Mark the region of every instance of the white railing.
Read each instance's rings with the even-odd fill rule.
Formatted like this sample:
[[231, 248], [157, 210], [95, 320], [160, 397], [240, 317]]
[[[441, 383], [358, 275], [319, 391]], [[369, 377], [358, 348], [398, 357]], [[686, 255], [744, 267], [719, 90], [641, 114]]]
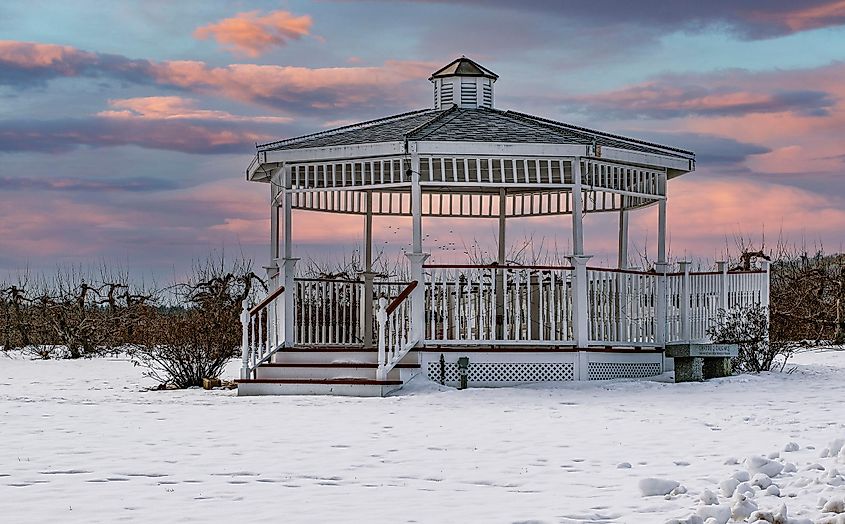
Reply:
[[360, 344], [363, 336], [364, 302], [364, 284], [360, 281], [336, 279], [296, 278], [295, 283], [294, 308], [294, 339], [297, 344], [313, 345], [318, 344]]
[[378, 326], [378, 357], [377, 380], [385, 380], [388, 374], [405, 356], [416, 344], [419, 339], [413, 336], [414, 332], [411, 319], [411, 301], [407, 299], [418, 285], [418, 281], [412, 281], [389, 305], [386, 296], [381, 296], [376, 317]]
[[720, 263], [721, 267], [719, 271], [711, 272], [689, 272], [689, 263], [681, 262], [681, 272], [667, 274], [667, 313], [666, 336], [667, 342], [711, 342], [708, 331], [718, 319], [719, 311], [756, 304], [769, 307], [769, 275], [768, 264], [764, 263], [763, 269], [747, 271], [728, 271], [724, 263]]
[[596, 268], [587, 268], [588, 339], [591, 343], [609, 345], [657, 345], [656, 331], [657, 321], [656, 307], [658, 294], [658, 274], [639, 271]]
[[250, 308], [247, 300], [243, 301], [241, 317], [242, 333], [242, 359], [241, 378], [246, 379], [250, 378], [254, 370], [262, 363], [269, 360], [285, 343], [284, 320], [284, 305], [283, 294], [286, 288], [280, 287], [269, 294], [254, 307]]
[[427, 343], [458, 343], [479, 342], [502, 343], [525, 342], [568, 344], [572, 342], [572, 294], [571, 290], [572, 268], [567, 266], [433, 265], [426, 265], [426, 317], [425, 338]]
[[394, 296], [408, 283], [399, 282], [377, 281], [373, 282], [373, 296], [367, 302], [365, 282], [360, 280], [305, 278], [295, 278], [294, 311], [294, 339], [296, 344], [309, 345], [349, 345], [362, 344], [366, 338], [366, 329], [370, 330], [370, 335], [376, 333], [377, 328], [374, 317], [372, 325], [366, 326], [367, 313], [366, 308], [370, 307], [374, 312], [379, 296]]

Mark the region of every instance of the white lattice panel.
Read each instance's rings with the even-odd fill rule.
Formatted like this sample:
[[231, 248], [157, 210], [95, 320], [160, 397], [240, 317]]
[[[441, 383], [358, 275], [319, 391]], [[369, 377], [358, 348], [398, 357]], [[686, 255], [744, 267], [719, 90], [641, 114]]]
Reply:
[[[562, 381], [574, 381], [574, 365], [570, 363], [477, 363], [470, 362], [468, 370], [468, 384], [479, 383], [512, 383]], [[444, 367], [445, 383], [450, 384], [457, 383], [459, 379], [458, 367], [456, 363], [447, 363]], [[440, 382], [440, 362], [429, 362], [427, 368], [428, 377], [433, 381]]]
[[661, 363], [636, 363], [614, 362], [590, 362], [588, 368], [589, 380], [606, 380], [620, 378], [641, 378], [655, 376], [661, 373]]

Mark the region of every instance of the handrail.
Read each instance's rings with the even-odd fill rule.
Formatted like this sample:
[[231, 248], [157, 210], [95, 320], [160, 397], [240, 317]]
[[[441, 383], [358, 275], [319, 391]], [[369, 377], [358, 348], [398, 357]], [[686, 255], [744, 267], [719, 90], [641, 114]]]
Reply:
[[614, 268], [610, 268], [592, 267], [588, 266], [586, 269], [589, 271], [599, 271], [616, 273], [631, 274], [643, 275], [656, 276], [660, 274], [652, 271], [645, 271], [628, 269]]
[[515, 270], [525, 269], [534, 270], [574, 270], [573, 266], [539, 265], [502, 265], [493, 263], [491, 264], [485, 264], [481, 265], [477, 264], [427, 264], [422, 267], [425, 269], [492, 269]]
[[280, 287], [266, 297], [258, 304], [249, 310], [250, 317], [256, 314], [264, 308], [276, 298], [283, 293], [285, 289], [284, 286], [280, 286]]
[[[312, 277], [297, 277], [293, 280], [296, 282], [315, 282], [338, 283], [358, 284], [363, 285], [365, 280], [340, 279], [336, 279]], [[407, 285], [408, 282], [381, 280], [374, 280], [373, 285]]]
[[414, 280], [389, 304], [386, 309], [386, 314], [389, 315], [393, 313], [401, 304], [405, 300], [406, 300], [417, 286], [419, 281]]
[[285, 346], [286, 333], [284, 328], [285, 320], [285, 309], [283, 300], [279, 298], [286, 291], [283, 285], [267, 295], [257, 306], [250, 308], [247, 300], [243, 300], [240, 318], [242, 330], [241, 343], [241, 351], [242, 365], [240, 375], [241, 379], [248, 379], [257, 368], [263, 363], [270, 360], [274, 354]]

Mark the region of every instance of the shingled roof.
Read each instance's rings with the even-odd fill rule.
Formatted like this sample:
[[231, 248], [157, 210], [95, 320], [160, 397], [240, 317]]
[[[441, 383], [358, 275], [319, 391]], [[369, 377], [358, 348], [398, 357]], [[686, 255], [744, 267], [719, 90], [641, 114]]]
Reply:
[[442, 68], [434, 72], [429, 79], [452, 76], [482, 77], [486, 77], [494, 79], [499, 79], [497, 75], [488, 69], [465, 57], [461, 57], [448, 64]]
[[319, 133], [258, 145], [259, 151], [285, 150], [359, 144], [400, 141], [459, 141], [480, 142], [596, 145], [642, 152], [688, 158], [695, 154], [689, 151], [589, 129], [513, 111], [481, 108], [477, 109], [464, 109], [453, 107], [446, 110], [425, 109], [329, 130]]

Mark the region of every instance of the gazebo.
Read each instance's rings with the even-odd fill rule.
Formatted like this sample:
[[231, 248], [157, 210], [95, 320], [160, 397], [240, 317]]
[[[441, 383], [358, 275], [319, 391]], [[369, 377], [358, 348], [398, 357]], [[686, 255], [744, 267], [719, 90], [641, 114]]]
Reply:
[[[688, 262], [670, 270], [666, 257], [667, 182], [695, 169], [695, 153], [495, 107], [496, 74], [464, 56], [433, 73], [434, 107], [257, 146], [257, 154], [246, 170], [246, 179], [269, 185], [271, 235], [268, 274], [272, 289], [260, 303], [243, 305], [243, 361], [238, 394], [322, 394], [383, 395], [398, 388], [418, 373], [440, 383], [492, 386], [544, 381], [593, 380], [660, 375], [672, 365], [664, 350], [673, 342], [709, 342], [706, 331], [719, 309], [768, 301], [767, 271], [731, 273], [722, 262], [714, 272], [691, 272]], [[364, 272], [356, 279], [319, 279], [298, 277], [292, 209], [364, 216]], [[427, 217], [497, 220], [499, 235], [497, 259], [488, 264], [429, 264], [422, 228]], [[568, 215], [573, 233], [568, 265], [513, 265], [505, 261], [506, 227], [509, 220], [543, 215]], [[402, 281], [378, 280], [373, 273], [372, 222], [374, 216], [411, 216], [410, 280]], [[583, 216], [589, 213], [613, 213], [619, 217], [617, 267], [592, 267], [584, 246]], [[627, 268], [630, 213], [657, 205], [657, 250], [655, 267], [640, 271]]]

